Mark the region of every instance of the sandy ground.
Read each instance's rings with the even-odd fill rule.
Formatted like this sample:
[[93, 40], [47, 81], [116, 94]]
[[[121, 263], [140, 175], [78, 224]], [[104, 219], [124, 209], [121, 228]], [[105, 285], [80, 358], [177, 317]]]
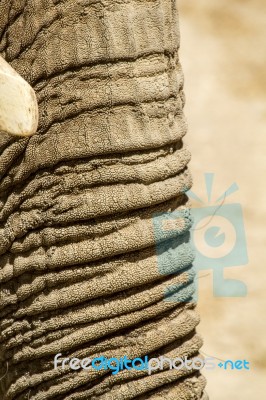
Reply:
[[[238, 298], [219, 298], [213, 296], [212, 281], [212, 270], [200, 272], [199, 287], [199, 309], [202, 321], [198, 329], [205, 339], [204, 353], [222, 359], [245, 359], [250, 361], [251, 371], [243, 370], [225, 371], [219, 368], [204, 373], [208, 380], [207, 390], [211, 400], [261, 400], [266, 398], [266, 321], [265, 258], [266, 192], [265, 187], [266, 151], [266, 0], [179, 0], [181, 39], [181, 51], [180, 56], [185, 76], [185, 88], [187, 101], [185, 111], [189, 125], [189, 132], [185, 141], [190, 147], [193, 157], [190, 165], [194, 178], [193, 192], [205, 200], [203, 206], [208, 206], [204, 177], [204, 173], [213, 172], [215, 176], [213, 190], [213, 199], [217, 198], [235, 181], [240, 189], [226, 199], [225, 204], [240, 203], [243, 211], [249, 261], [247, 265], [233, 266], [225, 269], [225, 276], [241, 280], [247, 285], [248, 293], [246, 297]], [[193, 207], [200, 206], [193, 201]]]

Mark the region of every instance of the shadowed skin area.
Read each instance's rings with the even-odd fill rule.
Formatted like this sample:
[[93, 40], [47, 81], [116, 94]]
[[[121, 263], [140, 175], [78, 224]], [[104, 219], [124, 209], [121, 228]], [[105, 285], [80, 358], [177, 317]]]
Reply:
[[[158, 255], [158, 243], [165, 239], [154, 235], [153, 218], [156, 213], [188, 209], [186, 192], [191, 186], [191, 177], [187, 167], [191, 155], [181, 141], [185, 134], [183, 76], [178, 57], [179, 41], [178, 18], [175, 2], [170, 0], [104, 1], [82, 0], [78, 1], [38, 0], [2, 0], [0, 6], [0, 53], [18, 73], [31, 84], [36, 92], [39, 106], [39, 126], [37, 134], [29, 139], [17, 139], [1, 135], [0, 180], [0, 275], [1, 289], [0, 318], [1, 396], [4, 400], [91, 399], [208, 399], [204, 392], [205, 380], [197, 370], [158, 370], [148, 377], [147, 371], [125, 370], [114, 376], [108, 371], [54, 369], [53, 359], [58, 352], [67, 357], [142, 357], [198, 357], [202, 341], [195, 330], [199, 320], [192, 298], [193, 290], [193, 254], [189, 242], [190, 216], [187, 212], [183, 229], [170, 233], [171, 239], [162, 245], [163, 253]], [[175, 284], [181, 301], [165, 301], [165, 291]], [[158, 258], [163, 256], [165, 271], [158, 268]]]

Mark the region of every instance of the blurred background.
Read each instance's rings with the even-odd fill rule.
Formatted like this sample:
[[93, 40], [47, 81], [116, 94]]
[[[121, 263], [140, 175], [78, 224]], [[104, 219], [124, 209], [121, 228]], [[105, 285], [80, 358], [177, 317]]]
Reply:
[[246, 297], [214, 298], [212, 285], [213, 270], [199, 272], [199, 311], [201, 315], [201, 323], [198, 329], [205, 341], [203, 349], [204, 354], [223, 360], [232, 359], [247, 359], [250, 363], [251, 370], [225, 370], [218, 368], [204, 373], [208, 380], [207, 390], [211, 400], [266, 400], [266, 291], [265, 287], [266, 267], [265, 257], [266, 239], [265, 231], [266, 221], [266, 28], [266, 0], [179, 0], [181, 43], [180, 57], [185, 76], [186, 107], [185, 112], [189, 126], [189, 131], [185, 141], [189, 146], [193, 156], [190, 166], [194, 179], [193, 191], [204, 201], [200, 204], [193, 200], [193, 207], [211, 206], [208, 202], [204, 177], [204, 173], [215, 173], [211, 198], [216, 199], [221, 195], [236, 181], [239, 190], [227, 197], [224, 204], [239, 203], [243, 208], [248, 255], [248, 264], [223, 269], [225, 277], [241, 280], [247, 285], [248, 293]]

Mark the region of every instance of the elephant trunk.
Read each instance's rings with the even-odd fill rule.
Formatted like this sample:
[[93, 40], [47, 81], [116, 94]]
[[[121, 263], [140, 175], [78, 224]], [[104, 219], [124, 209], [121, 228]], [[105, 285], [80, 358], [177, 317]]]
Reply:
[[[0, 357], [2, 362], [0, 392], [5, 400], [30, 398], [35, 400], [58, 399], [202, 399], [205, 381], [197, 370], [164, 368], [149, 375], [143, 370], [125, 370], [114, 376], [107, 370], [73, 370], [69, 367], [54, 369], [54, 358], [57, 352], [68, 358], [121, 357], [135, 358], [144, 356], [197, 357], [202, 342], [194, 330], [199, 321], [193, 301], [193, 254], [189, 242], [190, 216], [185, 192], [191, 187], [191, 177], [186, 166], [191, 156], [181, 140], [187, 131], [184, 116], [183, 76], [178, 58], [179, 38], [176, 6], [173, 0], [103, 1], [85, 0], [14, 0], [10, 9], [10, 0], [2, 0], [0, 7], [0, 53], [35, 90], [39, 107], [39, 121], [38, 134], [30, 138], [16, 139], [7, 135], [0, 138], [0, 255], [1, 300], [0, 305]], [[182, 220], [177, 229], [159, 230], [160, 217], [182, 212]]]

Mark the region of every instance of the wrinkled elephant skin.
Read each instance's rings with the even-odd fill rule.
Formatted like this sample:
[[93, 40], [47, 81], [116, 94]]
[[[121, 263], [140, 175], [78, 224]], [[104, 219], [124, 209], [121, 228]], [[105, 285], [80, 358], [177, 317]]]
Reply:
[[189, 212], [183, 230], [163, 246], [163, 258], [168, 266], [164, 274], [159, 270], [153, 222], [156, 213], [188, 209], [186, 192], [191, 186], [191, 177], [187, 167], [191, 155], [181, 141], [186, 132], [184, 116], [183, 77], [178, 57], [179, 40], [178, 19], [175, 1], [167, 0], [78, 0], [2, 0], [0, 6], [0, 51], [2, 56], [35, 90], [39, 108], [39, 123], [37, 135], [20, 139], [7, 135], [1, 137], [0, 263], [1, 296], [0, 313], [1, 368], [0, 397], [5, 400], [92, 399], [206, 399], [204, 377], [196, 370], [159, 370], [148, 376], [147, 371], [127, 370], [114, 375], [107, 371], [73, 371], [68, 367], [55, 369], [53, 363], [56, 353], [62, 353], [65, 357], [92, 358], [97, 356], [134, 358], [143, 356], [198, 357], [202, 342], [195, 330], [199, 320], [192, 301], [166, 301], [165, 292], [168, 287], [181, 285], [188, 300], [193, 294], [193, 254], [189, 242], [189, 228], [191, 224]]

